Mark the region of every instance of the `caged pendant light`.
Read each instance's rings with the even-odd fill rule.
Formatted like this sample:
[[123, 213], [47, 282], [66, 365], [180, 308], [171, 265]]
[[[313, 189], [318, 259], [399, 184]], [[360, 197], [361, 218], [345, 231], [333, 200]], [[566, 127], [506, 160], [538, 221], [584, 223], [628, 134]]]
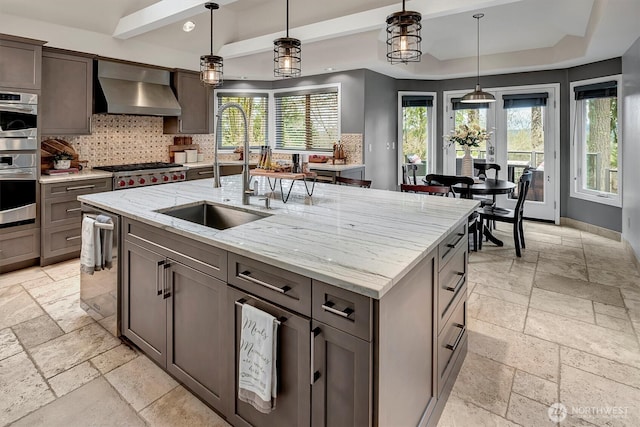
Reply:
[[210, 12], [210, 18], [211, 22], [210, 29], [211, 37], [210, 54], [201, 56], [200, 59], [201, 80], [204, 84], [216, 87], [221, 86], [223, 82], [223, 58], [213, 54], [213, 10], [217, 10], [219, 7], [218, 3], [208, 2], [204, 5]]
[[468, 93], [461, 98], [460, 102], [465, 103], [489, 103], [497, 101], [492, 94], [482, 91], [480, 84], [480, 69], [479, 65], [480, 51], [480, 38], [479, 21], [484, 15], [483, 13], [479, 13], [472, 16], [477, 20], [477, 81], [475, 89], [473, 92]]
[[297, 77], [301, 75], [301, 43], [299, 39], [289, 37], [289, 0], [286, 0], [286, 37], [280, 38], [274, 40], [274, 76], [285, 78]]
[[386, 29], [387, 35], [387, 59], [391, 64], [413, 62], [419, 62], [422, 54], [421, 49], [421, 14], [417, 12], [405, 10], [405, 0], [402, 1], [403, 7], [401, 12], [397, 12], [387, 16], [386, 21], [387, 25]]

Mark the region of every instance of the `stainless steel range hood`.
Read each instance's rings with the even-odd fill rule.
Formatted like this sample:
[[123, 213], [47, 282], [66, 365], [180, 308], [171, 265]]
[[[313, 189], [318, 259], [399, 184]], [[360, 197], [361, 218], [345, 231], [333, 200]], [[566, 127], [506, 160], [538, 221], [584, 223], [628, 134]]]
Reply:
[[96, 93], [96, 112], [105, 112], [111, 114], [153, 115], [158, 116], [181, 116], [181, 108], [170, 86], [170, 75], [169, 71], [99, 60], [97, 66], [98, 91]]

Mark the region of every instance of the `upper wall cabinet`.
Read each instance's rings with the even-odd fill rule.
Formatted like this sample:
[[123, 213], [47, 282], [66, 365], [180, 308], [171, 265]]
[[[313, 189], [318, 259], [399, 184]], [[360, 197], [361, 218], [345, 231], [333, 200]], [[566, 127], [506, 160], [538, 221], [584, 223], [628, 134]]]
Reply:
[[42, 135], [79, 135], [91, 133], [92, 97], [93, 77], [93, 60], [87, 57], [63, 54], [44, 49], [42, 56], [42, 62], [41, 131]]
[[178, 71], [173, 73], [172, 80], [172, 86], [182, 110], [182, 115], [179, 117], [164, 117], [164, 133], [179, 134], [207, 134], [212, 132], [211, 120], [209, 118], [209, 95], [212, 90], [201, 83], [199, 74], [185, 71]]
[[0, 87], [21, 89], [40, 90], [41, 86], [41, 66], [42, 46], [43, 42], [18, 38], [9, 36], [3, 36], [0, 39]]

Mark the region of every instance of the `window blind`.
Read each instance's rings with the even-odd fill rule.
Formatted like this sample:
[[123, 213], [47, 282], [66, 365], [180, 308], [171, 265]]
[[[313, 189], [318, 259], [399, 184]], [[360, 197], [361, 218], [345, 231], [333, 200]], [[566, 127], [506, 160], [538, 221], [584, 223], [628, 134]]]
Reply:
[[402, 96], [402, 107], [433, 107], [433, 96], [427, 96]]
[[515, 94], [509, 95], [503, 95], [504, 108], [516, 108], [533, 107], [546, 106], [548, 97], [547, 91], [542, 93]]
[[339, 124], [338, 87], [290, 92], [282, 92], [274, 94], [276, 112], [275, 116], [276, 124], [276, 148], [283, 149], [318, 151], [331, 151], [339, 138]]
[[451, 103], [452, 101], [452, 108], [454, 111], [457, 110], [461, 110], [482, 109], [488, 109], [489, 107], [489, 103], [462, 103], [461, 100], [463, 98], [452, 98]]
[[[257, 147], [268, 144], [268, 93], [233, 93], [217, 92], [218, 108], [227, 103], [236, 103], [240, 105], [245, 112], [247, 117], [249, 141], [251, 147]], [[217, 143], [219, 148], [229, 148], [238, 146], [244, 144], [244, 133], [242, 116], [238, 110], [234, 108], [230, 108], [225, 110], [220, 118], [220, 131], [216, 136]]]
[[594, 99], [598, 98], [617, 97], [617, 81], [610, 81], [588, 85], [574, 87], [575, 100]]

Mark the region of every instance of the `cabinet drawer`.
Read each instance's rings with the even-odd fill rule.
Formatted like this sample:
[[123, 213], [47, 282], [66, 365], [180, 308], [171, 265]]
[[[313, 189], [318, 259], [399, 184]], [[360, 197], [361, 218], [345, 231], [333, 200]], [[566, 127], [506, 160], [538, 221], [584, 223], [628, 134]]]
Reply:
[[441, 270], [452, 257], [455, 253], [457, 249], [467, 244], [467, 225], [465, 222], [448, 235], [443, 242], [440, 243], [439, 248], [439, 269]]
[[0, 273], [3, 273], [3, 266], [36, 258], [40, 256], [40, 228], [34, 228], [25, 230], [3, 234], [0, 234]]
[[[466, 291], [467, 269], [467, 252], [465, 245], [455, 252], [450, 260], [443, 269], [439, 272], [438, 279], [438, 314], [440, 320], [445, 319], [453, 308], [453, 302], [457, 295]], [[440, 326], [442, 329], [442, 322]]]
[[53, 198], [45, 199], [43, 215], [43, 228], [48, 228], [56, 226], [69, 225], [81, 225], [81, 204], [77, 199], [75, 195], [71, 195], [63, 198]]
[[44, 189], [43, 193], [45, 198], [50, 197], [60, 197], [68, 195], [78, 195], [89, 194], [112, 190], [112, 181], [109, 177], [105, 179], [84, 180], [78, 181], [70, 181], [57, 183], [45, 184], [43, 185]]
[[463, 345], [467, 338], [466, 327], [466, 297], [459, 300], [454, 312], [447, 322], [444, 328], [438, 337], [438, 353], [437, 357], [438, 373], [438, 395], [442, 391], [450, 372], [459, 353], [459, 349], [463, 348]]
[[47, 258], [72, 253], [79, 252], [81, 248], [81, 224], [73, 225], [51, 228], [53, 229], [45, 229], [42, 235], [43, 250], [42, 257]]
[[312, 317], [317, 320], [326, 324], [363, 339], [367, 341], [371, 341], [372, 309], [372, 300], [368, 297], [321, 282], [313, 280]]
[[245, 291], [310, 317], [311, 313], [311, 279], [300, 275], [271, 266], [267, 264], [234, 254], [228, 253], [229, 271], [228, 282], [233, 285]]
[[214, 175], [213, 167], [206, 167], [208, 168], [191, 169], [187, 170], [186, 177], [187, 180], [195, 180], [199, 179], [212, 178]]

